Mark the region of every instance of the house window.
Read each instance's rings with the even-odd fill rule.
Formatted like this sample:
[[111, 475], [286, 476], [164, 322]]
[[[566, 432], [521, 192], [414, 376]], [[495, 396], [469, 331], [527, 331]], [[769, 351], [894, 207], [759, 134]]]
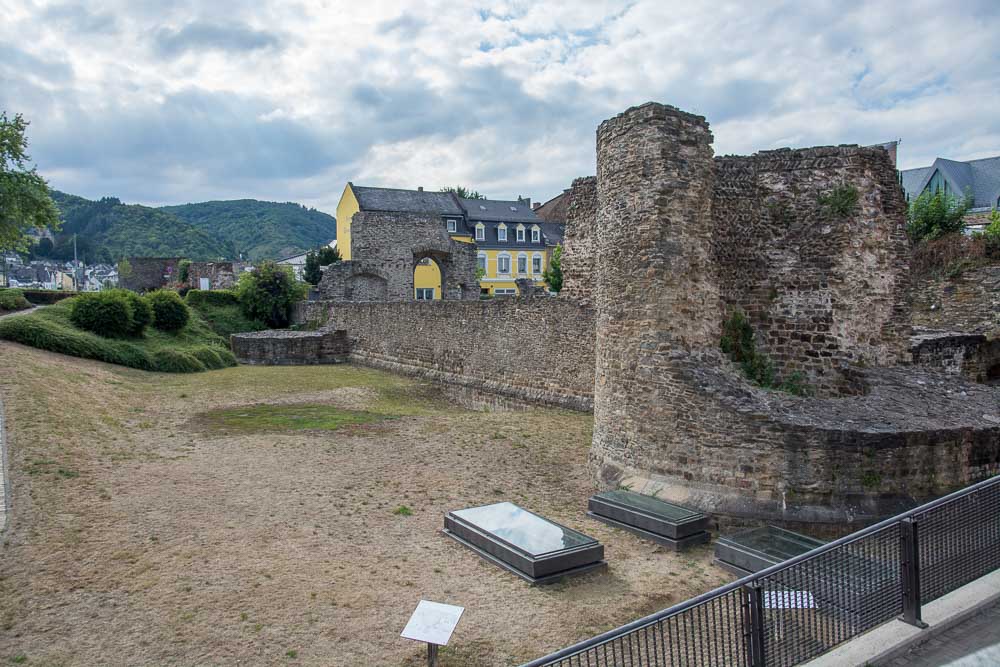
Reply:
[[524, 227], [519, 225], [517, 228], [517, 242], [525, 242], [525, 231]]
[[531, 240], [534, 244], [540, 242], [540, 230], [537, 226], [532, 228], [531, 235]]
[[512, 296], [516, 295], [516, 289], [512, 288], [498, 288], [494, 289], [494, 296]]
[[447, 219], [447, 230], [451, 233], [456, 232], [457, 226], [457, 221], [453, 219]]
[[499, 255], [498, 258], [498, 273], [503, 274], [509, 274], [511, 268], [510, 259], [510, 255]]
[[498, 240], [503, 242], [507, 242], [507, 230], [505, 225], [501, 224], [498, 228]]
[[415, 288], [415, 299], [419, 301], [420, 300], [434, 300], [434, 296], [435, 288]]
[[527, 274], [527, 256], [523, 254], [518, 256], [518, 260], [517, 265], [519, 274]]
[[477, 260], [477, 264], [479, 269], [486, 273], [487, 267], [487, 256], [484, 254], [479, 254]]
[[481, 241], [485, 240], [485, 227], [481, 223], [476, 225], [476, 240]]
[[542, 267], [542, 256], [537, 253], [533, 255], [532, 262], [532, 267], [533, 273], [537, 274], [541, 274], [543, 272]]

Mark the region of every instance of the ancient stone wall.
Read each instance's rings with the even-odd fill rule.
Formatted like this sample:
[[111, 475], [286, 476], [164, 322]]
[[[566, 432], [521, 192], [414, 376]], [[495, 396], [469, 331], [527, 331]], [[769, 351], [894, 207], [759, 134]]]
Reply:
[[169, 258], [131, 257], [127, 259], [130, 269], [126, 275], [119, 277], [119, 286], [133, 291], [142, 292], [158, 289], [171, 282], [177, 281], [179, 277], [178, 266], [181, 258]]
[[[890, 156], [881, 148], [821, 147], [808, 149], [767, 151], [748, 157], [730, 157], [715, 159], [715, 183], [712, 210], [714, 227], [713, 255], [726, 312], [740, 309], [748, 315], [757, 335], [758, 347], [772, 358], [780, 374], [803, 373], [816, 391], [829, 395], [851, 390], [837, 370], [846, 361], [886, 367], [906, 360], [909, 317], [907, 294], [909, 243], [905, 233], [905, 205]], [[824, 199], [839, 195], [844, 198], [840, 208]]]
[[576, 303], [548, 297], [456, 302], [352, 303], [309, 302], [298, 315], [308, 321], [326, 322], [325, 328], [346, 331], [351, 345], [351, 359], [362, 364], [438, 381], [451, 386], [519, 401], [582, 410], [591, 410], [594, 381], [594, 326], [593, 311]]
[[[646, 104], [604, 122], [598, 130], [597, 216], [595, 282], [596, 327], [593, 468], [602, 487], [621, 485], [736, 519], [831, 523], [874, 520], [1000, 470], [1000, 396], [995, 389], [912, 368], [882, 368], [909, 361], [906, 266], [901, 197], [884, 153], [851, 147], [768, 153], [750, 158], [713, 159], [706, 120], [663, 105]], [[718, 350], [722, 317], [737, 305], [751, 314], [765, 350], [786, 367], [807, 371], [820, 396], [807, 399], [756, 387]], [[845, 183], [857, 189], [857, 209], [835, 217], [819, 207], [819, 198]]]
[[346, 360], [350, 350], [346, 334], [343, 330], [302, 331], [271, 330], [267, 331], [232, 334], [230, 341], [232, 351], [240, 363], [252, 365], [302, 365], [340, 363]]
[[973, 382], [990, 383], [1000, 381], [1000, 339], [990, 338], [983, 334], [935, 331], [922, 329], [916, 329], [911, 340], [911, 355], [914, 364], [940, 370], [949, 375], [961, 376]]
[[595, 252], [597, 201], [596, 177], [576, 178], [566, 195], [568, 200], [566, 225], [564, 234], [562, 264], [563, 276], [563, 286], [559, 296], [563, 298], [570, 298], [589, 303], [593, 295]]
[[235, 262], [191, 262], [188, 267], [187, 274], [187, 286], [193, 289], [201, 289], [201, 279], [206, 278], [209, 282], [208, 289], [231, 289], [235, 287], [242, 265]]
[[433, 214], [359, 212], [354, 215], [351, 224], [351, 254], [355, 259], [337, 263], [326, 269], [318, 287], [323, 300], [355, 302], [410, 301], [414, 299], [414, 269], [420, 260], [428, 257], [434, 260], [442, 274], [442, 300], [479, 299], [479, 286], [476, 277], [476, 249], [473, 244], [456, 241], [449, 236], [441, 218]]
[[953, 278], [931, 279], [921, 281], [914, 290], [912, 318], [914, 325], [940, 330], [982, 333], [1000, 332], [1000, 265], [993, 264], [965, 271]]

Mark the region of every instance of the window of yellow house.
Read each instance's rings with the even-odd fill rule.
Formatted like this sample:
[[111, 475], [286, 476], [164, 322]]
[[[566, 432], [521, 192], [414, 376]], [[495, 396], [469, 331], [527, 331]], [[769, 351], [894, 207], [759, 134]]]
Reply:
[[479, 253], [477, 259], [478, 264], [478, 268], [485, 272], [487, 271], [487, 255], [484, 253]]
[[497, 261], [499, 274], [510, 274], [511, 266], [511, 260], [510, 255], [503, 253], [498, 256]]
[[542, 255], [539, 253], [534, 253], [532, 260], [532, 269], [533, 273], [537, 274], [541, 274], [543, 272], [542, 265]]
[[498, 227], [498, 240], [503, 242], [507, 242], [507, 229], [505, 225], [501, 223]]
[[528, 264], [527, 259], [527, 255], [524, 253], [519, 253], [517, 260], [517, 266], [518, 274], [526, 274]]
[[523, 225], [518, 225], [516, 233], [517, 242], [525, 242], [525, 229]]
[[537, 226], [533, 226], [531, 232], [531, 240], [534, 244], [540, 242], [540, 228]]
[[475, 232], [477, 241], [481, 241], [485, 240], [485, 226], [481, 223], [477, 223]]

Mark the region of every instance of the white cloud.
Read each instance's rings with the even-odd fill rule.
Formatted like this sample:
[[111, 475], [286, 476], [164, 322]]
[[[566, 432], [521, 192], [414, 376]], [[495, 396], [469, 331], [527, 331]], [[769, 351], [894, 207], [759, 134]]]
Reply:
[[786, 145], [870, 143], [902, 137], [901, 167], [920, 166], [940, 155], [960, 159], [1000, 154], [999, 6], [989, 0], [952, 3], [943, 21], [940, 3], [784, 2], [575, 2], [519, 0], [478, 4], [469, 0], [261, 2], [121, 0], [86, 2], [12, 0], [0, 28], [0, 108], [28, 116], [34, 158], [55, 186], [87, 196], [114, 194], [127, 201], [155, 203], [229, 197], [254, 197], [299, 201], [332, 211], [346, 180], [375, 185], [436, 187], [460, 183], [501, 198], [525, 195], [544, 200], [593, 170], [596, 124], [634, 104], [656, 99], [706, 116], [712, 124], [718, 153], [744, 153]]

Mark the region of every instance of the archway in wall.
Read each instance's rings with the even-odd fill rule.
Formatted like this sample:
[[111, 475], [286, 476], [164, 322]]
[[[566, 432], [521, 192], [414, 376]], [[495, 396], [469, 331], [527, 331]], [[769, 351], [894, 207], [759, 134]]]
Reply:
[[444, 284], [442, 267], [438, 260], [429, 254], [421, 257], [415, 257], [415, 262], [413, 270], [414, 300], [439, 300], [443, 298], [442, 288]]

